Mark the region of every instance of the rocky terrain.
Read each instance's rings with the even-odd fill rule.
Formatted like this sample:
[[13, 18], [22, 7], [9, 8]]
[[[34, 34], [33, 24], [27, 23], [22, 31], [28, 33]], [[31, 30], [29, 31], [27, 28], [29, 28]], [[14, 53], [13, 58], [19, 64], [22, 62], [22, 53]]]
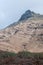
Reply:
[[39, 52], [43, 52], [43, 15], [37, 14], [29, 10], [25, 12], [21, 17], [18, 22], [12, 24], [5, 28], [6, 29], [0, 30], [0, 50], [13, 52], [17, 52], [27, 50], [25, 51], [36, 52], [34, 53]]

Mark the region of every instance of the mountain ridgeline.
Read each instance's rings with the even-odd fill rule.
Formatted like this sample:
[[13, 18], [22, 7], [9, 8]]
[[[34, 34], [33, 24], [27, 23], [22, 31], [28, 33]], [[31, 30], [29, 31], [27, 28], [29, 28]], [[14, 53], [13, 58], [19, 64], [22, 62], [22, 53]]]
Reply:
[[41, 16], [42, 18], [43, 15], [38, 14], [30, 10], [27, 10], [22, 16], [21, 14], [20, 20], [19, 18], [18, 22], [14, 22], [14, 23], [9, 25], [8, 27], [19, 24], [20, 22], [24, 22], [23, 21], [28, 19], [29, 18], [36, 17], [40, 17]]
[[16, 52], [16, 53], [20, 51], [23, 51], [36, 52], [34, 53], [39, 52], [43, 52], [43, 15], [38, 14], [30, 10], [28, 10], [20, 17], [19, 21], [9, 25], [9, 26], [4, 29], [0, 31], [0, 50], [8, 51], [12, 52]]
[[21, 17], [19, 21], [26, 20], [29, 18], [36, 16], [40, 16], [40, 14], [36, 14], [35, 12], [28, 10], [21, 16]]

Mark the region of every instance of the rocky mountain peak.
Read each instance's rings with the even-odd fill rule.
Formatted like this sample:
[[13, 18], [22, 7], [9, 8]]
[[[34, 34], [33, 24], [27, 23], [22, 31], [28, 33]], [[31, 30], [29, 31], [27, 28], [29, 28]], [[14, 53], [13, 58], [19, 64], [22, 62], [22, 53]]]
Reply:
[[9, 25], [8, 27], [14, 26], [24, 21], [25, 20], [26, 20], [32, 17], [37, 17], [35, 18], [39, 17], [43, 18], [43, 16], [41, 16], [41, 15], [34, 12], [30, 10], [26, 10], [28, 11], [25, 11], [25, 13], [23, 13], [18, 21], [19, 22], [15, 22]]
[[33, 16], [36, 15], [36, 13], [30, 10], [27, 10], [21, 17], [19, 21], [26, 20], [31, 17], [35, 17]]

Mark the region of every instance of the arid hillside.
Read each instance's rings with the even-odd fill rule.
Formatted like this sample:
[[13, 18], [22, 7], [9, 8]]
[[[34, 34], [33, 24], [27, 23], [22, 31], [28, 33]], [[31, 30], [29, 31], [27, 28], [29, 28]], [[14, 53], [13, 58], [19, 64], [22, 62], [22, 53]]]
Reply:
[[[32, 52], [43, 52], [43, 15], [35, 14], [34, 12], [28, 11], [24, 13], [18, 22], [14, 23], [2, 30], [0, 30], [0, 50], [8, 51], [13, 52], [17, 52], [25, 50]], [[29, 13], [31, 13], [31, 17], [30, 14]], [[23, 16], [24, 14], [25, 16], [26, 17]], [[26, 13], [27, 13], [27, 14], [26, 15]]]

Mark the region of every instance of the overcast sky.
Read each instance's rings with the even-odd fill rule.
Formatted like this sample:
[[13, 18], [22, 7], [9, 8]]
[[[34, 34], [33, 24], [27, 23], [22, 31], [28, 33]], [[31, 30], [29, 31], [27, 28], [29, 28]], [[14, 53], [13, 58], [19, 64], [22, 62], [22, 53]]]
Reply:
[[43, 14], [43, 0], [0, 0], [0, 29], [4, 28], [10, 24], [14, 22], [18, 21], [18, 20], [23, 13], [27, 10], [29, 9], [37, 13]]

